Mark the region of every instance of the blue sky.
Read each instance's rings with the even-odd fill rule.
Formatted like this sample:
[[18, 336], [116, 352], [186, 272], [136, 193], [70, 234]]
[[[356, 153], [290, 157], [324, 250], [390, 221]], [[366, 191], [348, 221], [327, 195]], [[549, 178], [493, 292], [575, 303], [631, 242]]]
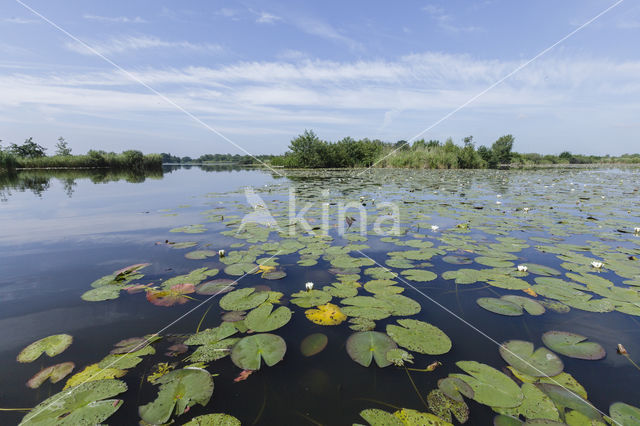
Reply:
[[[341, 1], [304, 2], [282, 1], [148, 1], [20, 0], [252, 154], [284, 152], [290, 140], [305, 129], [314, 129], [322, 139], [336, 140], [345, 136], [379, 138], [390, 142], [413, 137], [611, 5], [615, 0], [566, 0], [405, 1], [401, 2]], [[205, 153], [243, 152], [13, 0], [0, 2], [0, 136], [3, 146], [33, 136], [36, 141], [52, 149], [58, 136], [64, 136], [78, 154], [92, 148], [118, 151], [130, 148], [195, 156]], [[508, 132], [516, 137], [515, 150], [522, 152], [620, 154], [640, 151], [640, 1], [627, 0], [423, 135], [427, 139], [460, 139], [471, 134], [478, 144], [488, 144]]]

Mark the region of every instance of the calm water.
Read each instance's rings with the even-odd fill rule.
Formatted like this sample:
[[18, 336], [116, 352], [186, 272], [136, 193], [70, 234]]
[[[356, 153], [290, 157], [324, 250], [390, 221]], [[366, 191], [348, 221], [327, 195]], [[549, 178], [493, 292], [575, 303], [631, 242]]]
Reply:
[[[285, 212], [289, 187], [296, 188], [299, 200], [315, 201], [311, 216], [318, 213], [322, 202], [376, 198], [377, 205], [388, 199], [415, 213], [415, 200], [425, 201], [424, 221], [401, 222], [402, 229], [434, 241], [467, 217], [443, 214], [461, 206], [482, 206], [497, 224], [526, 198], [536, 196], [531, 214], [548, 216], [550, 222], [558, 212], [542, 211], [542, 203], [553, 204], [559, 191], [569, 198], [569, 184], [595, 185], [608, 195], [619, 189], [620, 203], [575, 210], [573, 201], [556, 208], [584, 223], [588, 215], [600, 216], [601, 224], [609, 213], [627, 209], [630, 223], [638, 218], [637, 173], [633, 170], [601, 170], [482, 172], [379, 171], [358, 177], [351, 171], [295, 173], [286, 178], [262, 170], [204, 169], [195, 167], [166, 170], [163, 175], [141, 177], [71, 173], [25, 173], [17, 179], [4, 179], [0, 193], [0, 408], [32, 407], [62, 389], [64, 381], [31, 390], [24, 385], [37, 370], [61, 361], [75, 361], [77, 371], [102, 359], [120, 339], [155, 333], [193, 308], [197, 301], [165, 308], [146, 302], [144, 294], [122, 295], [118, 299], [91, 303], [80, 298], [94, 280], [132, 263], [151, 262], [141, 283], [157, 282], [205, 266], [222, 270], [215, 278], [226, 277], [219, 259], [193, 260], [183, 257], [188, 250], [177, 250], [155, 243], [166, 241], [198, 241], [201, 248], [232, 250], [238, 239], [219, 233], [230, 228], [223, 222], [207, 222], [201, 212], [220, 207], [240, 218], [249, 206], [241, 189], [250, 185], [269, 206]], [[208, 407], [194, 406], [188, 414], [175, 418], [179, 425], [202, 413], [222, 412], [236, 416], [244, 424], [341, 424], [364, 423], [357, 413], [366, 408], [407, 407], [427, 412], [402, 368], [365, 368], [351, 361], [344, 348], [351, 331], [346, 323], [332, 327], [317, 326], [306, 319], [302, 308], [289, 304], [295, 314], [286, 326], [273, 332], [285, 338], [288, 348], [284, 360], [273, 367], [265, 367], [238, 384], [233, 381], [240, 371], [228, 357], [209, 364], [208, 371], [216, 375], [214, 392]], [[510, 339], [530, 340], [541, 347], [540, 336], [547, 330], [560, 329], [582, 334], [599, 343], [608, 351], [605, 360], [587, 361], [563, 357], [565, 368], [587, 389], [590, 401], [605, 413], [612, 402], [640, 403], [640, 372], [614, 350], [622, 342], [632, 356], [640, 353], [640, 324], [638, 317], [619, 312], [597, 313], [574, 309], [567, 313], [549, 311], [540, 316], [505, 317], [483, 310], [474, 301], [479, 297], [496, 297], [503, 294], [525, 294], [481, 284], [457, 285], [441, 278], [441, 273], [461, 267], [444, 262], [438, 254], [424, 267], [438, 274], [438, 280], [413, 285], [500, 343]], [[409, 287], [402, 293], [422, 304], [422, 311], [413, 317], [438, 326], [452, 339], [453, 349], [440, 357], [415, 354], [414, 367], [423, 368], [436, 359], [444, 364], [431, 373], [412, 372], [412, 377], [423, 398], [449, 373], [460, 373], [454, 362], [472, 359], [502, 370], [506, 364], [499, 355], [496, 344]], [[278, 256], [278, 262], [288, 275], [283, 279], [269, 282], [254, 274], [240, 279], [238, 288], [265, 284], [284, 294], [283, 304], [309, 280], [320, 286], [337, 281], [322, 258], [311, 268], [297, 265], [298, 253]], [[123, 406], [105, 422], [112, 425], [138, 423], [138, 406], [154, 400], [158, 388], [144, 381], [171, 342], [166, 338], [156, 345], [158, 356], [149, 357], [122, 378], [128, 385]], [[75, 337], [71, 347], [53, 359], [43, 356], [28, 365], [14, 361], [21, 349], [39, 338], [65, 332]], [[213, 327], [221, 323], [217, 297], [165, 330], [164, 335], [192, 334], [210, 304], [202, 327]], [[562, 235], [563, 241], [581, 244], [592, 241], [638, 250], [632, 239], [618, 241], [608, 238], [615, 227], [610, 218], [601, 230], [595, 225], [590, 233]], [[516, 254], [518, 263], [535, 263], [562, 269], [556, 255], [535, 250], [533, 240], [529, 246]], [[307, 359], [298, 350], [304, 336], [321, 331], [329, 337], [327, 349]], [[388, 252], [400, 248], [380, 242], [380, 236], [370, 235], [363, 252], [384, 266]], [[468, 399], [471, 415], [468, 424], [489, 424], [495, 414], [488, 408]], [[538, 222], [515, 229], [505, 234], [523, 239], [550, 234]], [[173, 227], [203, 223], [208, 231], [198, 234], [169, 233]], [[467, 237], [487, 245], [497, 236], [472, 228]], [[0, 424], [17, 424], [25, 413], [0, 411]], [[622, 279], [608, 271], [602, 275], [622, 286]], [[496, 212], [496, 194], [501, 195], [503, 213]], [[396, 319], [377, 320], [376, 331]], [[336, 235], [332, 245], [345, 245], [350, 242]], [[435, 223], [442, 228], [435, 234], [428, 226]], [[323, 198], [321, 190], [331, 189], [331, 196]], [[532, 274], [524, 279], [534, 284]], [[192, 295], [200, 301], [208, 296]]]

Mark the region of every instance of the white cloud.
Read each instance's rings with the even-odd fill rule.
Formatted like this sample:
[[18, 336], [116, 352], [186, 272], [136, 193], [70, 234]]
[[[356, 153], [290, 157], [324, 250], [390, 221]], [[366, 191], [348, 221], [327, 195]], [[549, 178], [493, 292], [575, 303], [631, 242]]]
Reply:
[[278, 21], [281, 21], [282, 19], [281, 17], [271, 14], [267, 12], [260, 12], [258, 17], [256, 20], [257, 23], [261, 23], [272, 24]]
[[[181, 49], [197, 52], [220, 53], [223, 49], [220, 45], [207, 43], [203, 44], [184, 41], [166, 41], [153, 36], [123, 36], [112, 38], [106, 41], [86, 41], [87, 44], [101, 54], [105, 55], [145, 49]], [[67, 49], [83, 54], [90, 55], [95, 55], [92, 51], [81, 44], [76, 42], [69, 42], [65, 44]]]
[[14, 24], [31, 24], [40, 22], [39, 20], [22, 18], [18, 17], [12, 17], [10, 18], [4, 18], [3, 17], [2, 22]]
[[324, 38], [328, 40], [346, 45], [350, 50], [363, 50], [363, 45], [360, 43], [346, 36], [333, 26], [325, 22], [310, 18], [299, 18], [293, 21], [294, 25], [300, 30], [308, 34]]
[[450, 32], [473, 32], [481, 30], [481, 27], [471, 26], [463, 26], [455, 24], [454, 19], [451, 15], [447, 14], [445, 10], [442, 7], [431, 4], [428, 4], [421, 9], [433, 18], [440, 28]]
[[134, 24], [143, 23], [147, 23], [148, 21], [138, 16], [131, 18], [123, 16], [115, 17], [111, 17], [103, 16], [88, 14], [84, 14], [83, 17], [84, 19], [89, 20], [101, 22], [114, 23], [136, 23]]

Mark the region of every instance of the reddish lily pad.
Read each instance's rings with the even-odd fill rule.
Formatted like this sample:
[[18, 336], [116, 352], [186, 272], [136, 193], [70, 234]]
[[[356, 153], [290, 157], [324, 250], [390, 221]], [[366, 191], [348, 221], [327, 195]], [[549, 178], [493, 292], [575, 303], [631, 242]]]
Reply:
[[177, 304], [183, 304], [189, 301], [191, 298], [185, 295], [195, 293], [195, 286], [189, 282], [184, 284], [178, 284], [174, 285], [168, 290], [149, 290], [147, 293], [147, 300], [157, 306], [161, 306], [168, 307]]

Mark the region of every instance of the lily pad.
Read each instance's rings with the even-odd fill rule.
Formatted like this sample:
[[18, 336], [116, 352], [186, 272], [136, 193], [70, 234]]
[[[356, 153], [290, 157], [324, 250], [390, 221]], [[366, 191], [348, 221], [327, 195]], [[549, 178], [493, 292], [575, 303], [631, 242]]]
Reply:
[[117, 395], [127, 390], [127, 386], [123, 381], [107, 379], [107, 380], [94, 381], [80, 384], [68, 390], [63, 391], [50, 397], [39, 404], [22, 419], [20, 425], [30, 425], [34, 424], [74, 426], [80, 424], [100, 424], [118, 410], [122, 404], [122, 400], [114, 399], [105, 399]]
[[404, 426], [405, 424], [398, 418], [394, 414], [378, 409], [366, 409], [360, 412], [360, 416], [368, 422], [370, 426]]
[[405, 365], [405, 363], [413, 363], [413, 355], [404, 350], [399, 348], [395, 348], [387, 351], [386, 356], [387, 360], [395, 365], [400, 367]]
[[93, 302], [109, 300], [117, 299], [119, 296], [122, 289], [120, 286], [114, 285], [105, 285], [93, 289], [86, 292], [82, 294], [81, 298], [86, 301]]
[[73, 341], [73, 337], [67, 334], [57, 334], [59, 335], [54, 335], [43, 338], [32, 343], [22, 350], [17, 357], [17, 361], [21, 363], [28, 363], [34, 361], [40, 357], [45, 352], [49, 357], [53, 357], [63, 352], [70, 346]]
[[209, 281], [199, 284], [196, 288], [196, 293], [203, 295], [215, 295], [222, 294], [230, 292], [234, 289], [234, 285], [237, 283], [235, 280], [227, 279], [217, 279]]
[[424, 413], [412, 409], [404, 408], [395, 412], [394, 411], [394, 416], [401, 420], [402, 424], [406, 426], [413, 426], [417, 425], [424, 426], [451, 426], [451, 423], [441, 419], [435, 415], [430, 413]]
[[379, 368], [384, 368], [392, 363], [386, 359], [386, 354], [389, 350], [397, 348], [396, 344], [390, 337], [383, 333], [374, 331], [368, 331], [364, 332], [358, 332], [351, 335], [347, 341], [346, 347], [347, 352], [352, 359], [359, 364], [365, 367], [369, 367], [374, 358]]
[[48, 367], [35, 374], [27, 383], [27, 386], [33, 389], [40, 387], [48, 378], [51, 383], [57, 383], [68, 375], [75, 368], [75, 364], [72, 362], [65, 362]]
[[526, 297], [514, 295], [506, 295], [501, 297], [501, 299], [515, 304], [520, 306], [531, 315], [537, 316], [545, 313], [545, 308], [539, 303], [535, 300]]
[[562, 360], [554, 353], [543, 347], [538, 348], [534, 352], [534, 346], [531, 342], [519, 340], [511, 340], [502, 344], [499, 349], [500, 354], [506, 362], [521, 372], [534, 377], [547, 376], [555, 376], [561, 373], [564, 367]]
[[627, 426], [640, 426], [640, 408], [632, 406], [628, 404], [620, 402], [616, 402], [611, 405], [609, 409], [610, 417], [618, 424]]
[[446, 377], [438, 381], [438, 388], [447, 396], [453, 400], [463, 402], [464, 400], [462, 396], [473, 399], [474, 395], [474, 391], [467, 383], [460, 379], [452, 377]]
[[451, 349], [452, 343], [448, 336], [440, 329], [428, 323], [411, 319], [401, 319], [397, 321], [400, 326], [392, 325], [387, 325], [386, 330], [388, 335], [400, 346], [412, 351], [424, 354], [434, 355], [438, 355], [446, 353]]
[[206, 259], [208, 257], [213, 257], [218, 255], [219, 254], [215, 251], [211, 250], [195, 250], [197, 251], [192, 251], [185, 254], [185, 257], [189, 259], [198, 260]]
[[186, 295], [196, 292], [194, 284], [188, 283], [182, 284], [175, 284], [167, 290], [147, 290], [146, 297], [148, 301], [157, 306], [169, 307], [174, 305], [187, 303], [192, 298]]
[[509, 415], [516, 417], [521, 415], [528, 419], [535, 420], [547, 420], [555, 422], [560, 420], [560, 414], [554, 403], [546, 394], [530, 383], [523, 383], [522, 390], [524, 396], [524, 400], [520, 406], [513, 408], [494, 408], [494, 410], [502, 414]]
[[556, 406], [576, 410], [592, 420], [601, 420], [602, 418], [597, 409], [590, 403], [578, 395], [558, 385], [547, 383], [538, 383], [535, 386], [547, 395], [554, 402]]
[[241, 426], [241, 422], [236, 418], [230, 415], [222, 413], [216, 413], [212, 414], [209, 414], [198, 416], [194, 418], [189, 422], [184, 424], [184, 426]]
[[304, 313], [307, 317], [308, 320], [315, 324], [322, 325], [335, 325], [342, 324], [343, 321], [347, 319], [346, 315], [342, 313], [339, 306], [335, 305], [332, 303], [325, 303], [324, 305], [320, 305], [315, 309], [307, 309]]
[[68, 379], [63, 389], [66, 389], [87, 382], [109, 379], [119, 378], [125, 375], [128, 371], [115, 368], [100, 368], [97, 362], [86, 367], [81, 371], [75, 374]]
[[506, 300], [496, 298], [484, 297], [476, 300], [476, 303], [486, 310], [498, 314], [508, 316], [519, 316], [523, 314], [523, 310], [521, 306]]
[[418, 282], [427, 282], [435, 280], [438, 276], [436, 274], [430, 271], [417, 269], [409, 269], [401, 271], [401, 274], [411, 281]]
[[452, 422], [454, 416], [460, 423], [464, 423], [468, 420], [470, 411], [468, 405], [463, 401], [458, 401], [450, 398], [438, 389], [434, 389], [427, 395], [427, 402], [431, 411], [440, 418], [448, 422]]
[[252, 309], [266, 301], [269, 296], [269, 292], [256, 292], [254, 288], [243, 288], [230, 292], [220, 299], [219, 303], [221, 308], [230, 311], [240, 311]]
[[245, 325], [250, 329], [256, 332], [266, 332], [275, 330], [285, 325], [290, 321], [292, 314], [291, 310], [287, 307], [283, 306], [273, 310], [273, 304], [269, 303], [264, 303], [248, 313], [245, 319]]
[[171, 418], [172, 412], [179, 416], [185, 413], [188, 409], [196, 404], [206, 406], [213, 392], [214, 386], [213, 380], [210, 374], [204, 369], [189, 367], [169, 372], [155, 381], [160, 387], [157, 398], [154, 401], [139, 407], [139, 413], [141, 418], [146, 422], [152, 424], [164, 424]]
[[332, 296], [326, 292], [319, 290], [310, 290], [308, 291], [304, 290], [298, 292], [291, 295], [291, 303], [303, 308], [309, 308], [322, 305], [328, 302], [332, 299]]
[[325, 334], [321, 333], [315, 333], [306, 337], [301, 343], [300, 349], [302, 354], [306, 357], [309, 357], [317, 354], [324, 350], [328, 343], [328, 338]]
[[261, 366], [261, 359], [264, 359], [265, 363], [270, 367], [276, 364], [282, 360], [286, 352], [286, 342], [280, 336], [264, 333], [266, 334], [258, 334], [242, 338], [232, 349], [231, 358], [235, 365], [244, 370], [258, 370]]
[[542, 341], [546, 346], [556, 352], [569, 357], [587, 360], [598, 360], [603, 358], [607, 355], [605, 350], [599, 343], [586, 341], [587, 337], [575, 333], [560, 331], [550, 331], [542, 334]]
[[281, 270], [276, 270], [272, 271], [269, 271], [262, 274], [262, 278], [269, 280], [278, 280], [283, 278], [287, 276], [286, 272]]
[[520, 388], [516, 383], [503, 373], [487, 365], [473, 361], [460, 361], [455, 364], [470, 375], [454, 374], [449, 376], [457, 378], [465, 382], [473, 389], [474, 393], [473, 399], [480, 403], [494, 407], [511, 408], [519, 406], [522, 402], [524, 397]]

